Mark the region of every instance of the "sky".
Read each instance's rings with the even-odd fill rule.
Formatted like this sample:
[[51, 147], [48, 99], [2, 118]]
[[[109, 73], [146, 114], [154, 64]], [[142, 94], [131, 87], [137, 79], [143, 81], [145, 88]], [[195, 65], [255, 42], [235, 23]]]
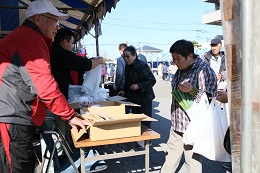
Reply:
[[[202, 0], [120, 0], [117, 4], [115, 9], [112, 8], [111, 13], [107, 13], [101, 23], [102, 34], [99, 38], [99, 55], [113, 60], [119, 57], [118, 45], [121, 43], [126, 43], [134, 46], [137, 48], [143, 45], [151, 46], [162, 50], [168, 52], [172, 44], [179, 39], [186, 39], [192, 41], [196, 41], [201, 44], [208, 42], [217, 35], [222, 35], [222, 27], [220, 26], [207, 25], [202, 23], [202, 15], [214, 11], [215, 7], [213, 3], [207, 3]], [[86, 48], [89, 57], [96, 56], [95, 39], [88, 33], [81, 42]], [[94, 35], [94, 28], [89, 31]]]

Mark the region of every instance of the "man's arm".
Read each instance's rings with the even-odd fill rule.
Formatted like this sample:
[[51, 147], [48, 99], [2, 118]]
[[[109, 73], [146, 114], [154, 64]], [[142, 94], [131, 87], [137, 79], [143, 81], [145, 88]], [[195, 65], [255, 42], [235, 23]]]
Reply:
[[120, 61], [120, 58], [118, 58], [117, 61], [116, 76], [115, 80], [114, 87], [115, 90], [119, 89], [123, 89], [123, 86], [125, 82], [125, 81], [124, 77], [125, 79], [124, 72], [125, 70], [123, 62]]
[[97, 66], [103, 63], [103, 57], [99, 57], [97, 58], [91, 58], [92, 64], [91, 70], [92, 69], [93, 69]]

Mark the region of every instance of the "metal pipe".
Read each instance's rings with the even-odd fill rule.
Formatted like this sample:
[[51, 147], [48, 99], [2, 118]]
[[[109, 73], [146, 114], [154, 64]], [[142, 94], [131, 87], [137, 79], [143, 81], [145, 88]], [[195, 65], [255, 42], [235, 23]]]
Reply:
[[253, 41], [252, 34], [252, 24], [253, 14], [252, 1], [242, 0], [241, 6], [241, 10], [242, 16], [241, 14], [242, 38], [242, 127], [241, 132], [242, 130], [241, 139], [241, 153], [240, 157], [241, 160], [240, 165], [242, 173], [251, 173], [252, 163], [251, 157], [252, 149], [252, 85], [249, 84], [254, 80], [253, 75], [253, 62], [252, 39]]
[[99, 34], [99, 30], [98, 32], [99, 28], [99, 21], [96, 16], [96, 13], [94, 13], [95, 15], [94, 14], [95, 18], [94, 16], [95, 26], [95, 34], [96, 48], [96, 55], [99, 56], [99, 39], [98, 41]]

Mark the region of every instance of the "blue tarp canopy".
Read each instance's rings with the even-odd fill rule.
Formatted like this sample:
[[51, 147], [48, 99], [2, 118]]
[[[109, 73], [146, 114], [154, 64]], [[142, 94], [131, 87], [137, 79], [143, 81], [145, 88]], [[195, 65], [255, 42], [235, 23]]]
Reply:
[[[68, 20], [61, 22], [62, 27], [68, 28], [77, 34], [77, 41], [81, 38], [92, 28], [99, 25], [99, 21], [103, 19], [107, 12], [111, 12], [111, 9], [116, 7], [116, 4], [121, 0], [51, 0], [55, 7], [61, 11], [66, 13], [70, 16]], [[0, 0], [0, 36], [3, 36], [9, 33], [17, 27], [23, 22], [26, 17], [25, 12], [28, 6], [32, 0]]]

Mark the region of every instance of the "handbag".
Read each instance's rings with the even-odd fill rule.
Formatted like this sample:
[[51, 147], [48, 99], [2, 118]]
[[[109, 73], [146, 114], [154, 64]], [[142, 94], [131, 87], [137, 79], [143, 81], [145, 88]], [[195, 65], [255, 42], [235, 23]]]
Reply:
[[228, 127], [228, 128], [225, 135], [223, 145], [226, 150], [229, 154], [231, 154], [231, 150], [230, 139], [230, 127]]
[[202, 155], [207, 158], [211, 160], [226, 162], [231, 162], [231, 156], [226, 150], [223, 145], [224, 138], [228, 127], [228, 123], [225, 105], [223, 104], [217, 104], [215, 96], [211, 102], [208, 107], [206, 106], [200, 109], [194, 117], [190, 122], [183, 136], [183, 140], [185, 144], [193, 145], [193, 152]]
[[194, 101], [194, 102], [191, 108], [186, 111], [186, 113], [190, 121], [189, 125], [188, 126], [183, 135], [183, 141], [185, 145], [194, 145], [198, 138], [200, 134], [201, 130], [201, 128], [198, 128], [198, 124], [205, 124], [207, 120], [205, 119], [208, 118], [201, 115], [205, 112], [206, 112], [209, 106], [208, 98], [207, 97], [206, 93], [203, 93], [199, 102]]

